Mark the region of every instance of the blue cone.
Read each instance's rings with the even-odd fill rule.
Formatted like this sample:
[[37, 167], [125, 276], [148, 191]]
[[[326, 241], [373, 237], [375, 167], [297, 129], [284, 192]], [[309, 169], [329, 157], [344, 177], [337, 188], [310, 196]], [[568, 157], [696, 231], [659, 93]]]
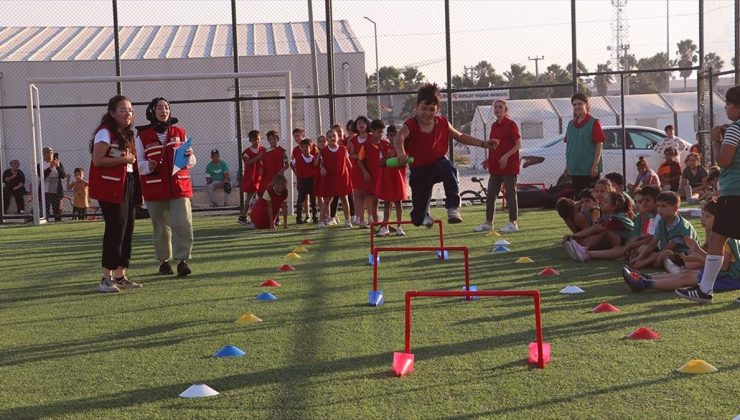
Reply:
[[[373, 254], [369, 254], [368, 257], [368, 265], [373, 266]], [[377, 258], [378, 264], [380, 263], [380, 256], [379, 254]]]
[[246, 353], [237, 347], [232, 345], [224, 346], [215, 353], [214, 352], [213, 357], [240, 357], [246, 355]]
[[507, 246], [503, 245], [498, 245], [494, 248], [493, 252], [497, 252], [495, 253], [502, 252], [509, 252], [510, 250]]
[[383, 291], [379, 290], [380, 291], [369, 291], [368, 294], [368, 302], [370, 306], [379, 306], [384, 304], [384, 302]]
[[[469, 291], [478, 291], [477, 285], [470, 285]], [[472, 296], [471, 295], [470, 300], [477, 300], [480, 298], [477, 296]], [[463, 291], [465, 291], [467, 290], [465, 286], [463, 287]], [[462, 299], [466, 299], [465, 297]]]
[[267, 292], [266, 292], [258, 295], [257, 295], [256, 299], [260, 301], [274, 301], [278, 299], [276, 296], [271, 293]]
[[437, 251], [436, 254], [438, 259], [443, 260], [448, 260], [449, 258], [449, 252], [445, 250], [446, 251]]

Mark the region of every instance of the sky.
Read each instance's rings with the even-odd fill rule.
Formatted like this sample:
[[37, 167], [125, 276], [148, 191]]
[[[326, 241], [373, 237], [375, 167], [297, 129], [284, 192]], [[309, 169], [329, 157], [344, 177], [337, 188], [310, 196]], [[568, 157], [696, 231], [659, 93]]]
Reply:
[[[539, 63], [540, 72], [553, 63], [566, 67], [571, 57], [570, 0], [450, 0], [452, 72], [458, 74], [482, 60], [489, 61], [500, 74], [513, 63], [523, 64], [534, 73], [536, 63], [528, 58], [544, 57]], [[369, 74], [375, 71], [375, 53], [373, 25], [365, 16], [376, 22], [378, 33], [378, 57], [380, 66], [417, 65], [429, 80], [444, 83], [446, 79], [444, 2], [440, 0], [333, 0], [333, 19], [348, 21], [366, 53], [366, 69]], [[626, 0], [624, 15], [630, 52], [641, 58], [669, 50], [671, 58], [676, 57], [676, 42], [689, 38], [698, 44], [698, 0]], [[111, 0], [0, 0], [0, 26], [95, 26], [112, 24]], [[231, 23], [230, 0], [118, 0], [120, 25], [202, 24]], [[610, 0], [576, 0], [577, 41], [578, 57], [591, 71], [611, 58], [606, 46], [613, 45], [614, 10]], [[725, 70], [729, 69], [733, 50], [733, 24], [734, 4], [732, 0], [705, 0], [705, 46], [707, 52], [716, 52], [725, 62]], [[239, 23], [308, 21], [307, 0], [237, 0], [237, 18]], [[313, 0], [314, 20], [325, 20], [324, 0]], [[670, 23], [667, 36], [667, 15]]]

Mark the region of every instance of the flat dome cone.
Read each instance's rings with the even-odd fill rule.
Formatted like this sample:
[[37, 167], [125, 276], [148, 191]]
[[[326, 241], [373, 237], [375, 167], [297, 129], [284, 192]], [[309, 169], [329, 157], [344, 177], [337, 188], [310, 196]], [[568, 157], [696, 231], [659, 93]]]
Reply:
[[507, 246], [503, 245], [496, 245], [493, 250], [494, 253], [506, 252], [510, 252], [510, 250]]
[[528, 263], [532, 263], [535, 261], [530, 258], [525, 256], [526, 257], [521, 257], [516, 260], [515, 263], [519, 264]]
[[504, 239], [500, 239], [502, 240], [498, 240], [493, 244], [496, 245], [502, 245], [507, 246], [511, 243]]
[[492, 230], [487, 233], [486, 236], [489, 237], [499, 237], [502, 235], [500, 234], [494, 230]]
[[653, 340], [660, 339], [661, 335], [655, 331], [647, 327], [639, 327], [627, 336], [630, 339], [649, 340]]
[[238, 323], [257, 323], [262, 322], [262, 320], [251, 313], [246, 313], [241, 316], [236, 320], [233, 322]]
[[692, 359], [679, 368], [678, 371], [682, 373], [695, 374], [712, 373], [718, 371], [718, 369], [712, 365], [705, 361], [700, 359]]
[[262, 287], [281, 287], [281, 284], [278, 282], [272, 279], [267, 279], [269, 280], [266, 280], [259, 285]]
[[296, 260], [298, 259], [302, 259], [302, 258], [298, 253], [292, 252], [288, 254], [287, 253], [287, 258]]
[[551, 267], [546, 267], [537, 274], [540, 276], [556, 276], [560, 274], [557, 270]]
[[315, 242], [312, 240], [305, 239], [301, 241], [301, 245], [313, 245]]
[[307, 252], [308, 250], [308, 249], [302, 246], [300, 246], [295, 248], [294, 248], [292, 252], [294, 253], [298, 253]]
[[180, 394], [179, 393], [179, 397], [184, 398], [196, 398], [209, 397], [219, 395], [219, 393], [205, 384], [194, 384]]
[[257, 295], [256, 299], [260, 301], [274, 301], [279, 299], [276, 296], [271, 293], [267, 292], [266, 292], [258, 295]]
[[571, 286], [567, 286], [559, 291], [559, 293], [564, 294], [573, 294], [584, 293], [584, 290], [579, 287], [574, 285], [569, 285]]
[[246, 355], [246, 353], [237, 347], [232, 345], [226, 345], [213, 354], [213, 357], [217, 357], [221, 358], [228, 357], [240, 357]]
[[278, 269], [278, 271], [284, 272], [288, 272], [295, 271], [296, 269], [290, 265], [286, 264], [282, 264]]
[[592, 309], [593, 314], [594, 313], [609, 312], [618, 312], [621, 310], [608, 302], [604, 301]]

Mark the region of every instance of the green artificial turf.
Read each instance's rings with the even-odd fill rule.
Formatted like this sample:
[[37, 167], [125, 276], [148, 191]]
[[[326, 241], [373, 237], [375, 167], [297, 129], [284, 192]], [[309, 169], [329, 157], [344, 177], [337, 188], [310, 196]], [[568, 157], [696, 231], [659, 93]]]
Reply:
[[[445, 243], [470, 247], [471, 277], [480, 289], [536, 289], [542, 291], [544, 336], [552, 345], [552, 361], [543, 371], [527, 364], [527, 344], [534, 340], [534, 318], [531, 298], [484, 298], [472, 303], [458, 299], [415, 299], [412, 350], [416, 357], [415, 372], [400, 379], [391, 374], [392, 352], [404, 350], [404, 291], [418, 289], [460, 289], [463, 284], [462, 254], [453, 252], [448, 262], [437, 262], [433, 253], [383, 253], [378, 271], [386, 305], [367, 307], [373, 271], [367, 264], [368, 231], [335, 227], [320, 231], [309, 225], [271, 232], [252, 232], [235, 223], [235, 216], [195, 217], [194, 274], [187, 278], [157, 276], [149, 220], [137, 220], [131, 276], [145, 288], [107, 296], [94, 292], [98, 277], [103, 223], [65, 222], [42, 226], [0, 226], [0, 418], [76, 417], [87, 418], [394, 418], [398, 417], [627, 418], [732, 418], [740, 413], [740, 305], [733, 302], [738, 293], [718, 294], [713, 305], [693, 305], [669, 293], [629, 293], [619, 274], [620, 262], [572, 262], [558, 243], [566, 229], [553, 211], [524, 211], [520, 217], [521, 232], [505, 236], [513, 252], [492, 254], [494, 238], [471, 231], [484, 218], [484, 207], [464, 207], [465, 224], [445, 226]], [[435, 246], [436, 230], [408, 226], [406, 238], [381, 238], [377, 246]], [[692, 358], [702, 358], [720, 369], [716, 374], [684, 375], [675, 370]], [[205, 383], [222, 393], [214, 398], [182, 399], [177, 396], [193, 383]], [[663, 335], [659, 341], [628, 341], [624, 336], [640, 326], [650, 326]], [[240, 346], [248, 355], [230, 360], [208, 357], [223, 345]], [[290, 261], [284, 257], [305, 238], [317, 241], [300, 260]], [[589, 310], [606, 299], [622, 312], [594, 314]], [[245, 325], [232, 322], [247, 311], [265, 320], [261, 323]], [[540, 277], [535, 274], [547, 265], [561, 270], [559, 277]], [[280, 298], [272, 303], [257, 302], [254, 296], [268, 290]], [[579, 285], [584, 294], [566, 296], [557, 292], [566, 285]], [[258, 285], [270, 277], [282, 283], [282, 288], [266, 290]], [[283, 263], [292, 263], [298, 271], [284, 274], [275, 269]], [[533, 264], [513, 264], [522, 255], [533, 258]]]

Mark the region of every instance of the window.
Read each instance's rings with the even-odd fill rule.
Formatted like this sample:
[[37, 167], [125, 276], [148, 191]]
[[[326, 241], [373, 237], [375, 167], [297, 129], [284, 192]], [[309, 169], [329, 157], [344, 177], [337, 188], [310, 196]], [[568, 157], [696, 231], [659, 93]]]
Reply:
[[605, 130], [604, 133], [606, 138], [603, 146], [604, 150], [614, 150], [619, 149], [620, 151], [622, 147], [621, 130], [617, 129], [613, 129], [609, 130]]
[[521, 122], [521, 131], [522, 139], [542, 139], [544, 136], [543, 122]]
[[628, 144], [629, 148], [643, 150], [652, 150], [655, 144], [663, 138], [659, 135], [650, 131], [642, 130], [629, 130], [628, 133], [630, 141]]

